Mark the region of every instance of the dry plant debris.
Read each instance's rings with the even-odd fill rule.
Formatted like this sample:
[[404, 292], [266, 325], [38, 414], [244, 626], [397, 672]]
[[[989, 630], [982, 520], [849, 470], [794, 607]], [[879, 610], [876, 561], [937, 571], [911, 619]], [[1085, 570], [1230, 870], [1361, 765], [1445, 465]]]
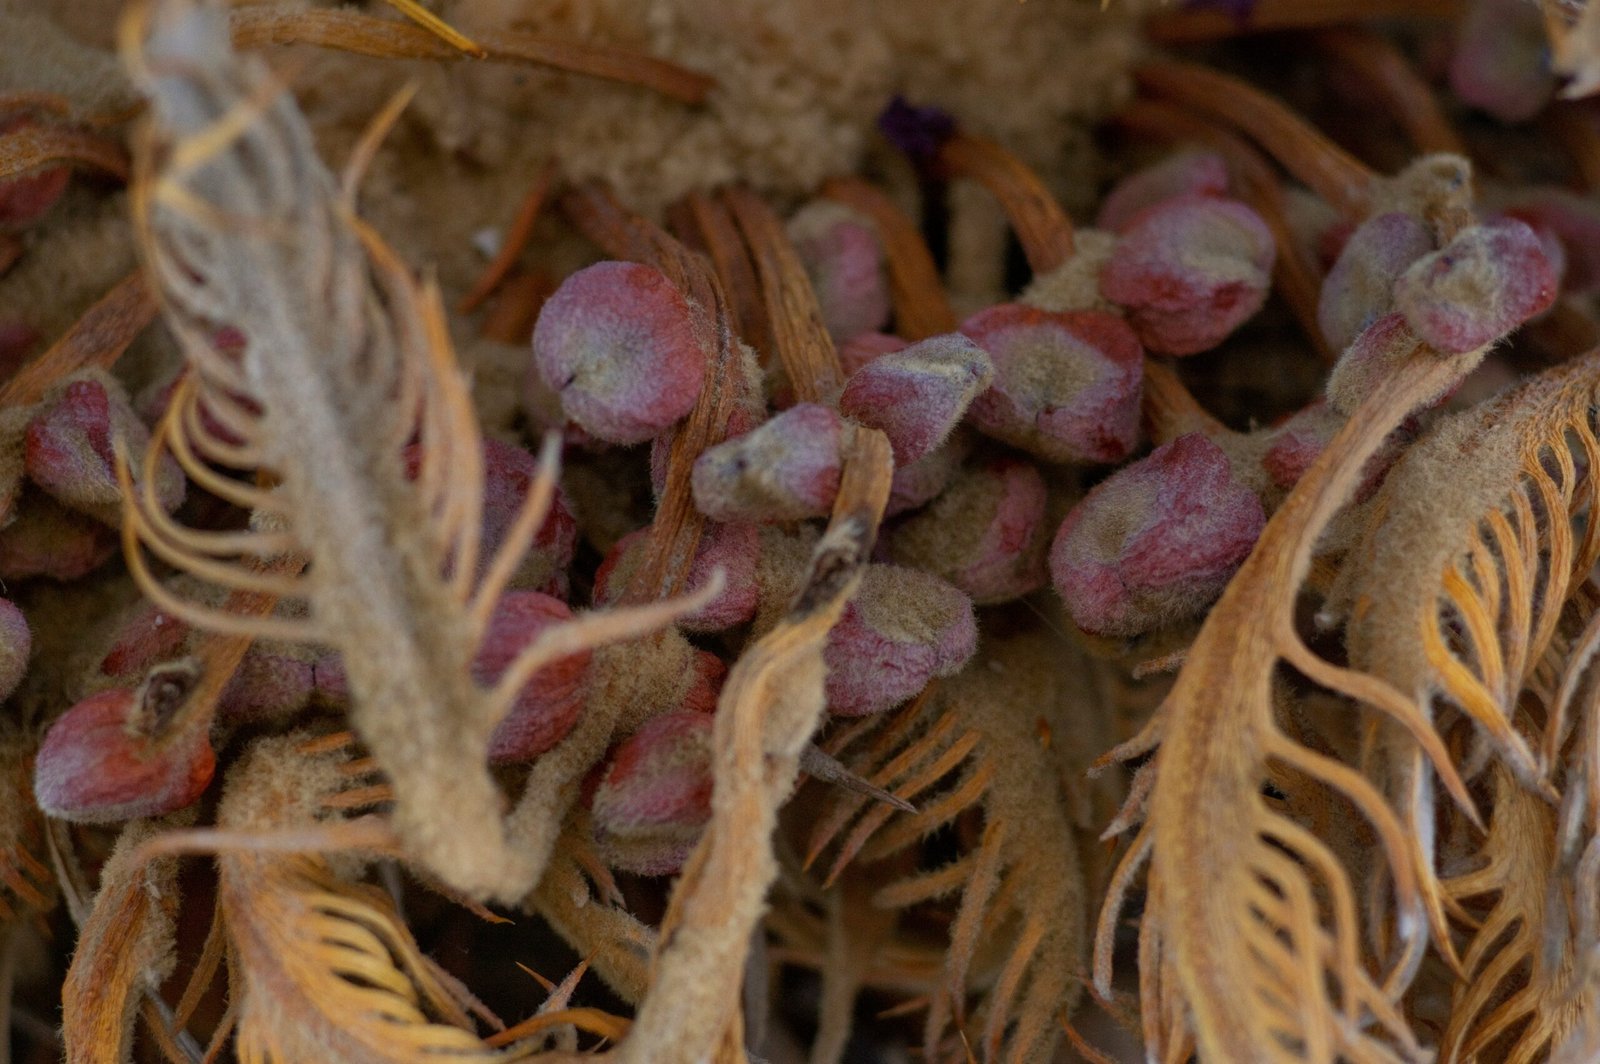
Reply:
[[479, 0], [352, 5], [101, 0], [48, 15], [0, 0], [0, 938], [0, 1062], [803, 1061], [1591, 1064], [1600, 1058], [1600, 674], [1600, 9], [1581, 0], [1261, 0], [1025, 5]]

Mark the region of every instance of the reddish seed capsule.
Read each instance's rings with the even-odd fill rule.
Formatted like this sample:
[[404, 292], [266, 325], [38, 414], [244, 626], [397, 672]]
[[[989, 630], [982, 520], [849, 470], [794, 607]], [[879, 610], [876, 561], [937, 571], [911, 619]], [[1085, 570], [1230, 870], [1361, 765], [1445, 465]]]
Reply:
[[[590, 653], [586, 650], [559, 659], [534, 673], [522, 689], [512, 709], [491, 735], [489, 757], [492, 764], [523, 761], [549, 750], [571, 730], [581, 712], [588, 685]], [[569, 621], [572, 613], [562, 601], [535, 591], [507, 592], [497, 604], [489, 629], [471, 667], [475, 680], [486, 688], [496, 682], [509, 664], [547, 628]]]
[[987, 308], [963, 322], [962, 331], [989, 355], [995, 369], [994, 383], [969, 407], [969, 420], [983, 433], [1050, 461], [1084, 463], [1113, 462], [1127, 456], [1137, 440], [1143, 375], [1143, 349], [1126, 323], [1113, 315], [1097, 311], [1056, 313], [1013, 302]]
[[121, 621], [110, 646], [102, 658], [98, 670], [102, 676], [131, 682], [140, 677], [153, 665], [182, 656], [190, 630], [189, 626], [165, 613], [146, 600], [141, 600]]
[[1181, 195], [1192, 194], [1222, 198], [1227, 194], [1229, 181], [1226, 163], [1218, 154], [1200, 151], [1185, 151], [1176, 153], [1151, 166], [1129, 175], [1117, 183], [1104, 198], [1095, 225], [1098, 229], [1121, 232], [1136, 215], [1148, 208]]
[[1075, 623], [1089, 633], [1128, 638], [1199, 613], [1216, 598], [1252, 548], [1266, 521], [1259, 498], [1234, 473], [1224, 451], [1202, 434], [1189, 433], [1157, 448], [1149, 456], [1121, 469], [1090, 491], [1070, 512], [1057, 533], [1050, 555], [1051, 576]]
[[694, 679], [679, 708], [684, 711], [707, 713], [715, 712], [720, 694], [728, 674], [728, 667], [718, 656], [708, 651], [696, 650], [694, 658]]
[[1322, 285], [1318, 308], [1318, 324], [1331, 348], [1342, 352], [1364, 328], [1392, 309], [1394, 282], [1413, 262], [1434, 250], [1432, 235], [1423, 223], [1407, 213], [1390, 212], [1368, 219], [1352, 233]]
[[559, 395], [565, 415], [596, 437], [619, 445], [648, 441], [687, 414], [696, 400], [705, 370], [705, 360], [687, 299], [665, 275], [652, 267], [629, 262], [601, 262], [570, 275], [542, 307], [533, 335], [534, 362], [546, 385]]
[[829, 201], [816, 201], [801, 209], [787, 224], [788, 235], [805, 268], [820, 305], [825, 325], [836, 343], [882, 327], [888, 321], [891, 303], [883, 258], [872, 224], [845, 206]]
[[987, 354], [964, 335], [951, 334], [932, 337], [873, 361], [850, 378], [839, 399], [839, 411], [858, 422], [883, 431], [889, 440], [897, 465], [909, 464], [927, 455], [943, 442], [974, 400], [994, 380], [994, 368]]
[[[1292, 488], [1322, 453], [1334, 436], [1346, 423], [1346, 419], [1331, 408], [1325, 399], [1318, 399], [1271, 430], [1271, 439], [1261, 463], [1275, 487], [1285, 490]], [[1407, 433], [1397, 429], [1382, 449], [1367, 461], [1362, 482], [1355, 495], [1355, 502], [1365, 502], [1376, 493], [1389, 469], [1398, 458]]]
[[1538, 6], [1518, 0], [1476, 0], [1462, 21], [1449, 71], [1450, 87], [1463, 102], [1488, 112], [1503, 123], [1518, 123], [1532, 118], [1542, 109], [1553, 93], [1557, 82], [1549, 64], [1547, 32]]
[[9, 697], [16, 689], [25, 674], [32, 648], [32, 636], [26, 618], [20, 608], [8, 599], [0, 598], [0, 700]]
[[697, 712], [672, 712], [651, 719], [611, 753], [591, 802], [593, 829], [600, 851], [610, 865], [643, 875], [670, 875], [680, 870], [710, 817], [713, 785], [712, 764], [714, 716]]
[[1577, 294], [1591, 294], [1600, 290], [1600, 207], [1591, 196], [1578, 195], [1561, 189], [1541, 188], [1518, 191], [1503, 207], [1503, 215], [1522, 220], [1537, 230], [1544, 230], [1554, 234], [1561, 244], [1565, 267], [1562, 273], [1562, 290]]
[[892, 532], [890, 552], [896, 562], [935, 573], [969, 595], [979, 606], [1007, 601], [1039, 589], [1046, 581], [1046, 485], [1033, 464], [1013, 458], [997, 458], [960, 472], [947, 490], [925, 511], [912, 517]]
[[851, 428], [832, 410], [818, 404], [804, 403], [785, 410], [748, 433], [706, 450], [694, 464], [691, 483], [696, 506], [707, 516], [725, 522], [758, 522], [802, 519], [827, 515], [838, 490], [843, 450]]
[[120, 687], [101, 691], [70, 708], [47, 732], [35, 761], [34, 789], [39, 807], [52, 817], [86, 823], [104, 823], [158, 815], [188, 806], [201, 796], [214, 774], [215, 756], [204, 729], [182, 734], [166, 734], [172, 713], [184, 696], [178, 689], [148, 684], [139, 691]]
[[61, 581], [75, 581], [98, 567], [117, 552], [117, 534], [105, 525], [64, 507], [48, 496], [30, 490], [21, 498], [16, 508], [17, 517], [0, 532], [0, 579], [17, 580], [44, 577]]
[[[725, 590], [704, 608], [681, 619], [678, 623], [688, 631], [701, 632], [720, 631], [748, 621], [754, 616], [758, 603], [755, 571], [759, 553], [759, 532], [754, 524], [711, 522], [705, 526], [688, 578], [689, 588], [702, 588], [719, 566], [724, 571]], [[648, 540], [649, 528], [643, 528], [631, 533], [613, 545], [595, 575], [594, 599], [595, 605], [607, 605], [617, 601], [636, 572]]]
[[[14, 231], [28, 227], [42, 218], [64, 193], [70, 178], [70, 168], [62, 165], [42, 167], [35, 172], [0, 180], [0, 231]], [[38, 124], [34, 119], [25, 114], [0, 119], [0, 134], [19, 133]]]
[[958, 672], [975, 651], [977, 634], [971, 599], [957, 588], [929, 572], [898, 566], [873, 564], [866, 568], [858, 591], [828, 635], [823, 657], [828, 670], [825, 689], [829, 711], [839, 716], [860, 716], [888, 710], [919, 693], [931, 679]]
[[[149, 441], [149, 434], [120, 385], [105, 375], [96, 373], [77, 377], [52, 390], [35, 411], [25, 434], [25, 464], [29, 477], [57, 501], [115, 527], [120, 524], [122, 499], [115, 472], [114, 440], [122, 440], [136, 480], [142, 473], [141, 459]], [[186, 482], [176, 462], [168, 455], [157, 469], [157, 496], [163, 508], [170, 512], [182, 502]]]
[[872, 331], [859, 334], [839, 345], [838, 355], [842, 370], [846, 377], [852, 376], [863, 367], [883, 356], [910, 347], [910, 342], [888, 333]]
[[941, 446], [914, 462], [896, 467], [891, 482], [890, 496], [886, 508], [886, 516], [895, 516], [920, 507], [934, 499], [945, 489], [956, 474], [971, 448], [971, 433], [961, 428]]
[[230, 723], [253, 722], [284, 719], [304, 709], [309, 703], [315, 688], [315, 659], [305, 649], [257, 641], [246, 654], [219, 699], [217, 710], [220, 719]]
[[1503, 336], [1553, 304], [1559, 284], [1537, 234], [1523, 222], [1507, 218], [1500, 222], [1466, 227], [1444, 247], [1416, 261], [1395, 283], [1395, 305], [1418, 336], [1441, 351], [1457, 353], [1475, 350]]

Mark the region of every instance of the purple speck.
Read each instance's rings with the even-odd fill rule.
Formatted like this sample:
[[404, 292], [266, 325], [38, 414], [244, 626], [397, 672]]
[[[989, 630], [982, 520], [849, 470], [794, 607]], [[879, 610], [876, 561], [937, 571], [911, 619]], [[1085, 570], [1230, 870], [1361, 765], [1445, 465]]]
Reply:
[[892, 144], [918, 164], [924, 165], [932, 161], [942, 144], [955, 133], [955, 121], [948, 112], [933, 106], [920, 107], [912, 105], [902, 96], [896, 95], [879, 115], [877, 125], [879, 130]]

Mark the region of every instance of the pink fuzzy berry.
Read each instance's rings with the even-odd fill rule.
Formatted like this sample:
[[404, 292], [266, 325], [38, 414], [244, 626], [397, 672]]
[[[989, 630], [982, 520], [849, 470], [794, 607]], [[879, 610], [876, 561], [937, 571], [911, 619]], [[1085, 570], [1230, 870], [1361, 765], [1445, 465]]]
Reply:
[[179, 657], [183, 653], [190, 630], [188, 625], [165, 613], [146, 600], [140, 600], [120, 621], [109, 647], [101, 659], [98, 670], [101, 676], [132, 682], [143, 675], [153, 665]]
[[[49, 165], [32, 172], [13, 177], [0, 179], [0, 232], [23, 229], [38, 221], [62, 196], [70, 179], [70, 167], [63, 165]], [[19, 133], [38, 125], [36, 120], [25, 114], [0, 119], [0, 135]]]
[[884, 355], [858, 371], [848, 380], [838, 402], [840, 411], [860, 423], [883, 431], [888, 437], [897, 465], [905, 465], [924, 457], [941, 444], [958, 423], [973, 400], [994, 380], [994, 366], [986, 353], [963, 334], [949, 334], [928, 338], [897, 352]]
[[[510, 712], [491, 735], [489, 757], [492, 764], [523, 761], [549, 750], [569, 732], [581, 713], [588, 686], [590, 651], [584, 650], [561, 658], [536, 671], [522, 689]], [[472, 665], [473, 676], [483, 687], [493, 685], [512, 661], [546, 629], [570, 621], [572, 614], [562, 601], [536, 591], [515, 591], [506, 593], [497, 604], [488, 631]]]
[[855, 336], [839, 345], [838, 355], [842, 371], [848, 377], [853, 375], [863, 367], [883, 356], [907, 348], [910, 342], [889, 333], [870, 331]]
[[979, 431], [1050, 461], [1082, 463], [1114, 462], [1128, 455], [1137, 440], [1143, 376], [1143, 349], [1126, 323], [1113, 315], [1094, 311], [1059, 313], [1011, 302], [987, 308], [963, 322], [962, 331], [989, 355], [995, 370], [994, 382], [969, 406], [969, 420]]
[[[1331, 408], [1325, 399], [1318, 399], [1293, 415], [1271, 430], [1269, 444], [1262, 457], [1262, 466], [1276, 488], [1290, 490], [1320, 456], [1334, 436], [1346, 424], [1346, 418]], [[1380, 451], [1369, 459], [1364, 468], [1364, 476], [1355, 496], [1355, 502], [1365, 502], [1376, 493], [1389, 469], [1398, 458], [1408, 435], [1406, 430], [1396, 430]]]
[[944, 491], [961, 466], [971, 448], [972, 433], [962, 429], [955, 434], [941, 446], [916, 461], [896, 467], [891, 480], [890, 496], [886, 508], [886, 516], [896, 516], [918, 508], [933, 500]]
[[[759, 531], [754, 524], [707, 522], [689, 572], [688, 587], [697, 589], [707, 583], [716, 569], [721, 568], [725, 579], [725, 590], [704, 608], [680, 619], [679, 624], [688, 631], [701, 632], [720, 631], [748, 621], [754, 616], [758, 603], [755, 571], [759, 553]], [[629, 534], [613, 545], [595, 575], [594, 599], [595, 605], [608, 605], [619, 600], [637, 570], [648, 542], [649, 528], [643, 528]]]
[[1225, 161], [1215, 153], [1200, 151], [1182, 151], [1169, 156], [1155, 164], [1125, 177], [1110, 190], [1102, 202], [1095, 224], [1096, 229], [1121, 232], [1134, 217], [1146, 209], [1173, 198], [1188, 194], [1222, 197], [1228, 193], [1229, 177]]
[[1252, 548], [1266, 521], [1260, 500], [1234, 472], [1224, 451], [1201, 433], [1189, 433], [1157, 448], [1149, 456], [1121, 469], [1090, 491], [1070, 512], [1057, 533], [1050, 555], [1051, 576], [1075, 623], [1085, 631], [1102, 636], [1131, 637], [1199, 613], [1216, 598]]
[[679, 871], [698, 840], [711, 811], [714, 716], [697, 712], [672, 712], [650, 719], [610, 754], [590, 804], [595, 839], [605, 860], [615, 867], [643, 875], [670, 875]]
[[1537, 234], [1523, 222], [1507, 218], [1499, 222], [1466, 227], [1444, 247], [1418, 260], [1400, 276], [1395, 285], [1395, 304], [1417, 335], [1440, 351], [1456, 353], [1474, 350], [1502, 337], [1551, 305], [1557, 295], [1558, 281]]
[[1124, 308], [1139, 340], [1154, 352], [1186, 356], [1213, 348], [1262, 307], [1270, 287], [1276, 247], [1270, 230], [1255, 212], [1240, 202], [1189, 193], [1150, 207], [1129, 221], [1113, 255], [1099, 277], [1101, 295]]
[[26, 618], [21, 609], [8, 599], [0, 598], [0, 700], [7, 698], [14, 692], [25, 675], [32, 648], [32, 634]]
[[1555, 90], [1556, 80], [1548, 59], [1549, 48], [1545, 25], [1538, 6], [1521, 0], [1475, 0], [1462, 20], [1449, 72], [1450, 86], [1462, 101], [1487, 112], [1502, 122], [1517, 123], [1533, 118], [1547, 103]]
[[1420, 220], [1404, 212], [1391, 212], [1369, 218], [1351, 234], [1322, 285], [1318, 308], [1318, 324], [1331, 349], [1343, 351], [1369, 323], [1392, 310], [1394, 282], [1413, 262], [1435, 249], [1431, 233]]
[[[143, 472], [142, 461], [150, 436], [120, 385], [104, 374], [87, 374], [69, 380], [49, 393], [30, 419], [25, 437], [25, 466], [32, 481], [61, 503], [111, 525], [120, 525], [122, 498], [115, 471], [114, 441], [121, 439], [130, 462], [130, 471], [137, 483]], [[180, 504], [185, 494], [185, 478], [173, 458], [164, 455], [157, 469], [156, 495], [162, 507], [170, 512]]]
[[170, 715], [183, 696], [174, 689], [149, 684], [139, 690], [114, 688], [97, 693], [73, 706], [48, 729], [35, 761], [34, 790], [39, 807], [50, 816], [82, 823], [104, 823], [158, 815], [188, 806], [198, 799], [209, 783], [215, 770], [215, 757], [205, 729], [169, 733]]
[[218, 717], [229, 724], [284, 719], [304, 709], [310, 701], [315, 688], [315, 660], [310, 653], [302, 648], [258, 641], [250, 647], [218, 701]]
[[542, 307], [532, 338], [534, 362], [546, 385], [556, 392], [567, 416], [598, 438], [617, 444], [641, 443], [653, 437], [686, 415], [695, 403], [705, 371], [705, 358], [688, 300], [664, 274], [650, 266], [625, 262], [600, 262], [570, 275]]
[[933, 574], [901, 566], [873, 564], [865, 570], [860, 587], [829, 634], [823, 656], [828, 670], [825, 689], [829, 711], [838, 716], [862, 716], [887, 710], [918, 694], [934, 677], [951, 675], [960, 669], [975, 651], [977, 634], [972, 602], [965, 593]]
[[66, 508], [44, 494], [30, 491], [22, 496], [16, 508], [17, 517], [0, 532], [0, 580], [17, 580], [43, 577], [61, 581], [75, 581], [98, 567], [117, 552], [117, 534], [105, 525]]
[[882, 327], [888, 321], [891, 303], [883, 256], [871, 223], [845, 206], [825, 200], [814, 202], [801, 209], [788, 223], [788, 233], [810, 279], [822, 311], [824, 324], [836, 343]]
[[696, 650], [693, 663], [694, 675], [690, 688], [678, 708], [683, 711], [697, 712], [709, 714], [715, 712], [721, 691], [728, 675], [728, 668], [721, 658], [708, 651]]
[[1561, 244], [1565, 266], [1562, 275], [1562, 290], [1577, 294], [1591, 294], [1600, 290], [1600, 205], [1593, 197], [1553, 188], [1532, 188], [1519, 191], [1503, 205], [1503, 214], [1524, 221], [1536, 229], [1554, 234]]
[[787, 409], [748, 433], [706, 450], [694, 464], [691, 483], [696, 506], [711, 519], [730, 522], [755, 522], [802, 519], [827, 515], [838, 490], [843, 451], [850, 428], [833, 410], [819, 404], [803, 403]]
[[894, 561], [932, 572], [968, 594], [979, 606], [1008, 601], [1043, 587], [1046, 581], [1045, 554], [1048, 538], [1046, 526], [1047, 494], [1043, 477], [1031, 463], [1003, 456], [964, 470], [933, 504], [895, 529], [889, 544]]

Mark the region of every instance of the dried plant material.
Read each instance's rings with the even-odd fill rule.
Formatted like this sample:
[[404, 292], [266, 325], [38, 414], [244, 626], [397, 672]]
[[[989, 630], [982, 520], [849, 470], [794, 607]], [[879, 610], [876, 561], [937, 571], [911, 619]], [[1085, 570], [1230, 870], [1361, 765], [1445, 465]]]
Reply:
[[716, 779], [711, 820], [675, 889], [652, 972], [652, 986], [618, 1055], [623, 1061], [692, 1062], [711, 1058], [737, 1028], [739, 992], [748, 940], [776, 871], [771, 841], [777, 806], [795, 785], [799, 753], [823, 717], [824, 639], [855, 591], [888, 494], [891, 458], [882, 434], [859, 432], [847, 463], [832, 521], [814, 551], [809, 573], [786, 618], [740, 658], [725, 686], [712, 743]]
[[[380, 763], [395, 766], [396, 825], [419, 861], [460, 890], [510, 898], [524, 894], [538, 878], [537, 860], [511, 847], [501, 820], [501, 796], [487, 770], [488, 739], [529, 677], [545, 664], [593, 642], [599, 628], [620, 636], [656, 628], [679, 612], [667, 606], [556, 627], [523, 651], [488, 691], [476, 685], [470, 669], [500, 593], [547, 513], [553, 486], [549, 463], [481, 580], [476, 580], [482, 504], [481, 444], [462, 380], [451, 362], [437, 292], [421, 286], [359, 221], [311, 151], [304, 122], [255, 61], [233, 59], [216, 15], [177, 3], [128, 24], [129, 59], [153, 100], [157, 137], [170, 147], [135, 187], [141, 244], [195, 375], [180, 387], [145, 460], [146, 470], [168, 448], [197, 484], [273, 520], [257, 531], [216, 534], [186, 530], [165, 520], [142, 491], [124, 523], [134, 569], [150, 597], [175, 617], [220, 630], [325, 642], [340, 652], [353, 694], [352, 717]], [[141, 548], [224, 588], [267, 592], [311, 606], [305, 619], [242, 618], [175, 599], [149, 578]], [[264, 575], [227, 560], [252, 554], [269, 558], [291, 549], [311, 559], [305, 576]], [[271, 493], [222, 478], [207, 463], [270, 468], [280, 483]], [[399, 448], [416, 431], [424, 449], [415, 485], [407, 482]], [[237, 358], [218, 350], [210, 337], [222, 324], [234, 327], [246, 342]], [[201, 404], [238, 442], [221, 439], [198, 415]]]
[[841, 344], [860, 334], [882, 329], [888, 322], [891, 306], [883, 255], [870, 221], [851, 209], [835, 202], [817, 200], [798, 211], [786, 224], [788, 236], [803, 264], [820, 306], [825, 325], [835, 343]]
[[914, 340], [954, 330], [958, 321], [945, 293], [935, 264], [925, 242], [915, 226], [883, 192], [862, 180], [834, 178], [823, 184], [823, 194], [871, 219], [885, 254], [898, 335]]
[[938, 146], [937, 160], [955, 175], [979, 181], [999, 199], [1018, 236], [1033, 273], [1050, 273], [1074, 254], [1073, 230], [1070, 222], [1042, 181], [1019, 159], [993, 142], [963, 133], [955, 133]]
[[92, 306], [72, 328], [45, 352], [0, 386], [0, 407], [28, 405], [39, 401], [53, 384], [75, 372], [92, 366], [107, 367], [121, 355], [144, 328], [154, 319], [158, 308], [142, 273], [137, 271], [124, 279]]

